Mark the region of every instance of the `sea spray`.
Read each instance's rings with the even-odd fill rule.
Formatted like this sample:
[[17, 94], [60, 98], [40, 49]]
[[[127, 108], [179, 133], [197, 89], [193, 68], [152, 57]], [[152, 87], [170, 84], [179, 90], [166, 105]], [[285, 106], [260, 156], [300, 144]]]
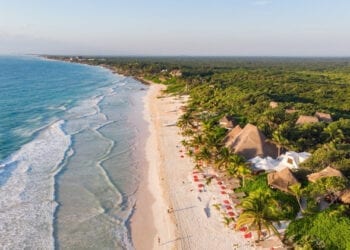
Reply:
[[64, 121], [58, 121], [40, 132], [36, 139], [25, 145], [17, 152], [0, 164], [1, 169], [0, 180], [1, 188], [0, 199], [0, 226], [1, 244], [3, 248], [14, 249], [32, 248], [53, 249], [53, 214], [57, 205], [54, 198], [54, 176], [60, 170], [59, 166], [64, 159], [65, 155], [71, 144], [70, 136], [65, 133], [62, 129]]

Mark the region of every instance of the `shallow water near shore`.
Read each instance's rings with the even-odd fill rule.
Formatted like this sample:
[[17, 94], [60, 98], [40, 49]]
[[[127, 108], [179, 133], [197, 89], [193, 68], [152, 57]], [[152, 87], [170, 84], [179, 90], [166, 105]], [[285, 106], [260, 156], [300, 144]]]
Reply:
[[97, 67], [52, 61], [29, 57], [0, 57], [0, 71], [1, 103], [0, 117], [1, 121], [0, 134], [0, 229], [2, 247], [14, 249], [20, 248], [69, 249], [132, 249], [128, 221], [132, 213], [135, 200], [135, 195], [140, 179], [140, 157], [138, 149], [143, 141], [142, 130], [145, 124], [140, 113], [144, 86], [132, 79], [114, 75], [110, 71]]

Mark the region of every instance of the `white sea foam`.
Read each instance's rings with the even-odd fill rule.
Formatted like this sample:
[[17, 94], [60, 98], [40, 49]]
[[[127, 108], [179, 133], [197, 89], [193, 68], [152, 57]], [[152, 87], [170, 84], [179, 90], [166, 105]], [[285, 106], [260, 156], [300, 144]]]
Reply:
[[64, 121], [58, 121], [40, 132], [37, 138], [25, 145], [8, 159], [0, 163], [1, 172], [0, 173], [0, 225], [1, 247], [5, 249], [54, 249], [53, 226], [53, 218], [55, 209], [57, 205], [54, 198], [54, 178], [56, 174], [60, 169], [59, 166], [70, 148], [71, 140], [70, 136], [65, 133], [62, 128]]
[[73, 135], [85, 129], [99, 127], [103, 124], [109, 123], [108, 118], [100, 109], [99, 104], [104, 100], [105, 96], [97, 96], [83, 101], [77, 106], [67, 111], [67, 118], [69, 121], [66, 128], [68, 133]]

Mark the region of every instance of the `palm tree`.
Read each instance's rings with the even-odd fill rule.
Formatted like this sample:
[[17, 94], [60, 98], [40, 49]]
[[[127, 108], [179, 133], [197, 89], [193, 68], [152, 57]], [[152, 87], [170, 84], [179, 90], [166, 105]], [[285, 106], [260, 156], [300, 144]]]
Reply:
[[301, 185], [300, 183], [296, 183], [296, 184], [289, 186], [289, 189], [293, 195], [294, 195], [297, 201], [301, 211], [303, 213], [305, 212], [304, 209], [303, 209], [300, 201], [303, 190], [302, 191]]
[[194, 128], [193, 121], [194, 123], [194, 119], [191, 113], [187, 112], [183, 114], [179, 119], [177, 123], [178, 126], [182, 129]]
[[287, 145], [288, 141], [286, 138], [284, 138], [279, 130], [277, 130], [272, 133], [272, 138], [271, 142], [275, 144], [278, 149], [278, 155], [279, 157], [281, 153], [281, 149]]
[[240, 178], [242, 182], [242, 185], [244, 188], [245, 184], [245, 178], [251, 175], [252, 172], [248, 167], [246, 162], [242, 163], [237, 166], [236, 176]]
[[202, 160], [203, 162], [210, 163], [211, 161], [212, 155], [210, 151], [207, 147], [202, 147], [200, 151], [198, 152], [196, 156], [197, 160]]
[[239, 155], [235, 154], [231, 154], [231, 155], [225, 169], [226, 169], [227, 173], [231, 176], [240, 178], [242, 182], [242, 186], [246, 185], [245, 184], [245, 177], [249, 176], [251, 173], [251, 171], [248, 166], [247, 163], [243, 157]]
[[251, 193], [248, 197], [244, 199], [240, 207], [242, 207], [243, 211], [240, 215], [237, 221], [237, 228], [240, 228], [245, 225], [249, 226], [249, 228], [257, 230], [258, 237], [257, 241], [261, 241], [262, 230], [265, 229], [270, 233], [271, 231], [275, 234], [280, 238], [280, 235], [276, 228], [274, 227], [273, 222], [280, 222], [277, 218], [278, 214], [277, 210], [278, 204], [276, 200], [272, 198], [270, 191], [262, 190], [258, 190]]
[[331, 124], [327, 126], [324, 130], [324, 132], [328, 135], [328, 139], [332, 142], [340, 142], [344, 139], [344, 135], [342, 130], [338, 128], [338, 126], [337, 125], [333, 123], [333, 125], [331, 122]]
[[226, 169], [228, 165], [229, 165], [232, 160], [233, 155], [231, 153], [229, 149], [225, 147], [222, 147], [218, 153], [217, 158], [217, 162], [216, 160], [217, 166], [217, 168], [220, 170], [222, 168]]

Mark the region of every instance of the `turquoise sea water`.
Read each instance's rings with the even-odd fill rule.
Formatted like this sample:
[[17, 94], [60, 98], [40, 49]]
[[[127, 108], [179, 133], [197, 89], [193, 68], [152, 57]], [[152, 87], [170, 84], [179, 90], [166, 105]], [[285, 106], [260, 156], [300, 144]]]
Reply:
[[114, 75], [104, 68], [53, 61], [32, 57], [0, 57], [0, 248], [15, 249], [132, 249], [128, 222], [135, 201], [134, 194], [139, 183], [140, 161], [138, 157], [145, 126], [142, 116], [142, 98], [145, 93], [141, 84], [133, 79]]

